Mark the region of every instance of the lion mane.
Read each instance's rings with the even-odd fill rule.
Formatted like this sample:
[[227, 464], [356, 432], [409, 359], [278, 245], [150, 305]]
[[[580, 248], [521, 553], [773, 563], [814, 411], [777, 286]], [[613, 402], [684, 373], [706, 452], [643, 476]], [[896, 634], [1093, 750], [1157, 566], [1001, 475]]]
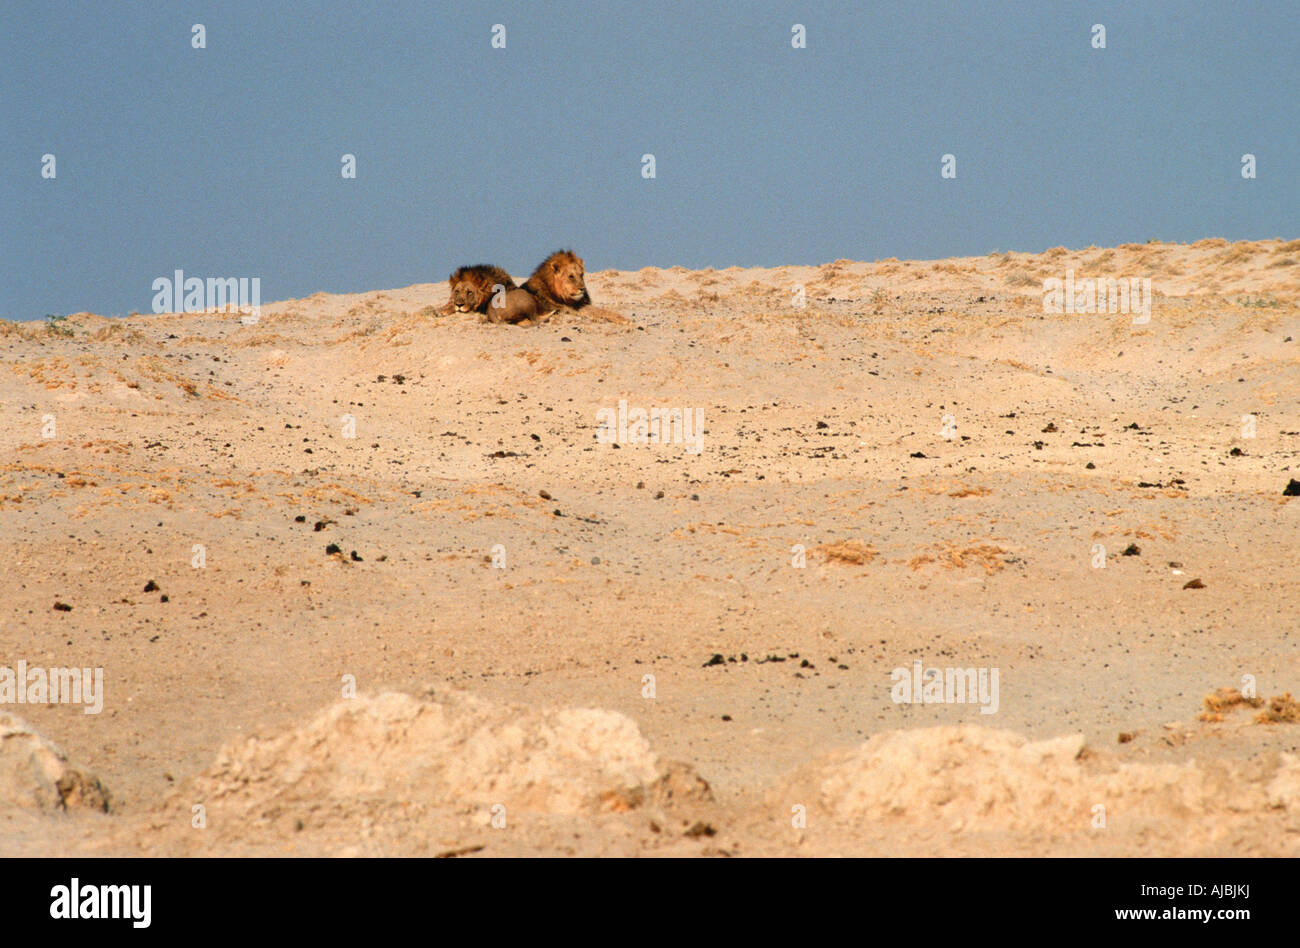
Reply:
[[500, 267], [487, 265], [462, 266], [449, 276], [450, 290], [450, 299], [438, 312], [444, 316], [456, 312], [487, 312], [495, 293], [494, 288], [499, 285], [507, 292], [516, 288], [516, 284], [510, 275]]

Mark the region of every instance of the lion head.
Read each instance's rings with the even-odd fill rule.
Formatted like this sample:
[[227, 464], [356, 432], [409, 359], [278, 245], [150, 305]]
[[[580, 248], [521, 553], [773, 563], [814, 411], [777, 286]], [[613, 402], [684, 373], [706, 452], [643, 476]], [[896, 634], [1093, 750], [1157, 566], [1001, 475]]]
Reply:
[[547, 303], [574, 308], [579, 308], [591, 302], [585, 284], [585, 272], [583, 260], [570, 250], [562, 250], [552, 254], [539, 265], [525, 284], [525, 288]]
[[449, 277], [451, 295], [448, 308], [456, 312], [486, 312], [493, 297], [496, 287], [500, 286], [507, 290], [515, 287], [514, 281], [505, 271], [498, 267], [485, 265], [478, 265], [469, 267], [461, 267]]

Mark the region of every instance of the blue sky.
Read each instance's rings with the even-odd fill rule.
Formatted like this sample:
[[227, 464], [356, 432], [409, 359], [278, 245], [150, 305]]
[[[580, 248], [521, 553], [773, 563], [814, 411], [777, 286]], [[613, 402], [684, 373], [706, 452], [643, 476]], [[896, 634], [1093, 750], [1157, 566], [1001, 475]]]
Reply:
[[[109, 316], [150, 309], [157, 276], [261, 277], [263, 301], [438, 281], [462, 263], [496, 262], [521, 275], [557, 246], [576, 248], [591, 268], [807, 264], [839, 259], [920, 258], [1144, 241], [1300, 237], [1300, 15], [1294, 2], [804, 2], [317, 2], [5, 2], [0, 10], [0, 318], [25, 319], [89, 309]], [[1257, 155], [1258, 179], [1241, 179], [1243, 153]], [[1090, 47], [1092, 24], [1105, 24], [1107, 49]], [[344, 153], [357, 156], [357, 179], [339, 175]], [[939, 176], [944, 153], [956, 155], [957, 179]], [[790, 47], [795, 22], [807, 29], [807, 49]], [[206, 50], [190, 46], [195, 22], [206, 26]], [[46, 153], [56, 155], [57, 179], [40, 177]], [[506, 49], [491, 48], [492, 26], [506, 26]], [[656, 156], [656, 179], [640, 176], [645, 152]]]

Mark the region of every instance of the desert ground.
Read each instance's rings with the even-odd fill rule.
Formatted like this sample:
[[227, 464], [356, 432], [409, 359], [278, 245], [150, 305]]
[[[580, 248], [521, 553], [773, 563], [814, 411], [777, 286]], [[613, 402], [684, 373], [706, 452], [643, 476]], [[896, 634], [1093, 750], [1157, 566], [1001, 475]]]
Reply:
[[[5, 565], [0, 666], [103, 668], [103, 711], [65, 703], [0, 705], [0, 855], [866, 855], [1300, 855], [1300, 679], [1300, 499], [1284, 492], [1300, 474], [1300, 240], [1209, 240], [947, 259], [695, 271], [651, 268], [588, 274], [592, 299], [627, 322], [578, 313], [531, 328], [484, 324], [474, 315], [437, 316], [446, 283], [264, 304], [257, 322], [226, 311], [0, 323], [0, 559]], [[1154, 295], [1148, 323], [1124, 313], [1045, 313], [1043, 280], [1149, 276]], [[619, 405], [702, 411], [701, 446], [602, 442], [597, 413]], [[998, 704], [897, 702], [890, 671], [922, 667], [997, 670]]]

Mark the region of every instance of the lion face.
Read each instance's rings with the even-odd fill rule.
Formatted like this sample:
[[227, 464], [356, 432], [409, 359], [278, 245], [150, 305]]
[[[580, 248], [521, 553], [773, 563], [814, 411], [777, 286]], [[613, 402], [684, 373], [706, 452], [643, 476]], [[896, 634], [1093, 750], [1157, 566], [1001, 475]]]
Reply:
[[514, 282], [504, 270], [493, 266], [480, 265], [458, 269], [449, 279], [450, 285], [450, 296], [449, 307], [455, 312], [484, 312], [493, 298], [498, 286], [504, 290], [514, 287]]
[[456, 311], [461, 313], [477, 311], [487, 299], [487, 294], [482, 286], [475, 281], [463, 278], [461, 281], [454, 283], [451, 289], [451, 299]]
[[570, 254], [551, 262], [551, 282], [558, 298], [567, 303], [582, 303], [587, 301], [587, 290], [585, 286], [585, 276], [583, 260]]

